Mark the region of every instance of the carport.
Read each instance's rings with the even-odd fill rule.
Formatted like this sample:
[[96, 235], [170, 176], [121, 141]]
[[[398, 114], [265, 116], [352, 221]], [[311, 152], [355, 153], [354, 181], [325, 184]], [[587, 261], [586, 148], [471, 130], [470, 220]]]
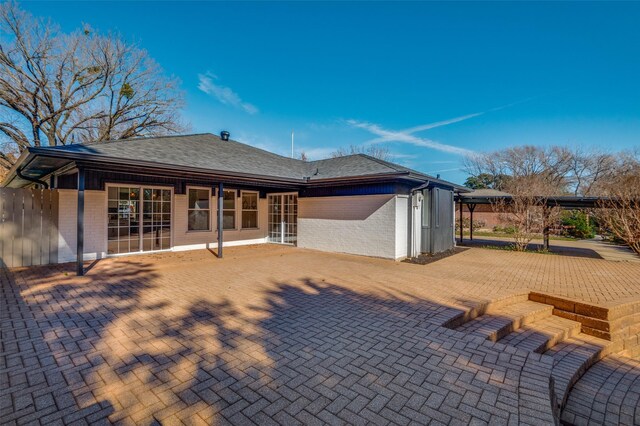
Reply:
[[[548, 219], [553, 208], [558, 208], [568, 210], [584, 210], [598, 208], [602, 208], [601, 202], [611, 199], [603, 197], [588, 197], [566, 196], [548, 197], [540, 196], [539, 205], [543, 205], [544, 209], [543, 243], [544, 249], [549, 249], [550, 224]], [[464, 239], [463, 216], [463, 209], [465, 205], [468, 208], [470, 221], [469, 227], [470, 231], [469, 239], [473, 241], [473, 213], [477, 205], [494, 205], [498, 203], [506, 203], [507, 205], [513, 202], [514, 196], [508, 193], [492, 190], [481, 190], [468, 193], [461, 193], [456, 196], [456, 201], [459, 210], [460, 242], [462, 243]]]

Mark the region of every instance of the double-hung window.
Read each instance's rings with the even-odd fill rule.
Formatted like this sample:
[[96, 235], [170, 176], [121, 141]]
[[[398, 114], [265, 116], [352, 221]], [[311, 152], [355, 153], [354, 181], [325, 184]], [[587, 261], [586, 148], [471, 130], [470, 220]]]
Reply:
[[258, 192], [245, 192], [243, 191], [241, 196], [242, 206], [242, 216], [241, 221], [242, 229], [254, 229], [258, 228]]
[[236, 229], [236, 190], [224, 190], [223, 195], [223, 230], [231, 230]]
[[211, 199], [210, 190], [208, 189], [188, 188], [188, 231], [209, 231], [211, 222]]

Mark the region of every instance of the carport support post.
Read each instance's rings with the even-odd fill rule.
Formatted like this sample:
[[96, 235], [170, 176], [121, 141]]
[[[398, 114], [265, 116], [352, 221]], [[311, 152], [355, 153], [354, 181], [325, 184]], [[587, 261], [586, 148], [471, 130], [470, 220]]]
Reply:
[[218, 258], [223, 258], [223, 210], [224, 192], [223, 183], [218, 183], [218, 201], [217, 205], [218, 215], [217, 220], [218, 218]]
[[78, 173], [77, 190], [78, 188], [77, 201], [77, 276], [84, 276], [83, 258], [84, 246], [84, 218], [85, 176], [85, 172], [83, 168], [79, 168]]
[[469, 209], [470, 213], [470, 239], [472, 242], [473, 238], [473, 213], [475, 209], [476, 205], [477, 204], [467, 204], [467, 208]]
[[543, 250], [549, 250], [550, 246], [549, 240], [550, 228], [549, 220], [550, 216], [550, 207], [546, 205], [543, 208]]

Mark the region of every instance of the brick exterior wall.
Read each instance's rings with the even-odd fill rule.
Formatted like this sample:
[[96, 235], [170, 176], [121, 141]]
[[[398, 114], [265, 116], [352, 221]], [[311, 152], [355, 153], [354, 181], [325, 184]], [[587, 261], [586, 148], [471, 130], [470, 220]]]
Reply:
[[[491, 205], [476, 205], [473, 215], [474, 223], [482, 221], [486, 224], [481, 228], [492, 229], [498, 225], [502, 226], [506, 225], [500, 221], [499, 214], [493, 211]], [[463, 218], [470, 218], [470, 213], [466, 205], [463, 205]], [[456, 214], [459, 214], [459, 205], [456, 205]]]
[[[107, 254], [107, 192], [87, 190], [85, 194], [85, 229], [84, 260], [90, 260], [104, 258]], [[174, 195], [173, 206], [173, 216], [172, 245], [174, 250], [185, 250], [217, 247], [216, 198], [212, 196], [212, 231], [204, 232], [188, 232], [187, 227], [187, 195]], [[77, 227], [77, 191], [60, 189], [59, 194], [59, 241], [58, 246], [60, 263], [76, 261]], [[241, 203], [239, 198], [236, 204], [236, 222], [238, 229], [224, 231], [224, 242], [233, 245], [245, 243], [260, 243], [266, 241], [267, 231], [267, 216], [268, 212], [267, 199], [259, 199], [258, 216], [258, 229], [240, 229], [241, 219]]]
[[[84, 260], [103, 259], [106, 255], [107, 243], [106, 231], [107, 225], [107, 196], [106, 191], [96, 191], [86, 190], [85, 195], [85, 205], [84, 222], [85, 226], [84, 239]], [[77, 228], [77, 190], [60, 190], [59, 191], [59, 232], [60, 236], [58, 245], [59, 253], [59, 262], [63, 263], [76, 260]]]
[[[179, 250], [195, 248], [217, 247], [217, 198], [214, 193], [211, 200], [212, 209], [211, 214], [212, 222], [211, 227], [211, 231], [188, 231], [188, 218], [187, 214], [188, 200], [188, 195], [174, 194], [173, 217], [173, 243], [174, 249]], [[268, 200], [259, 198], [258, 201], [258, 229], [240, 229], [241, 221], [241, 198], [236, 198], [236, 230], [225, 230], [223, 233], [224, 242], [235, 242], [247, 240], [253, 242], [259, 242], [266, 239], [268, 227]]]
[[[331, 252], [338, 252], [394, 259], [406, 256], [406, 236], [405, 234], [404, 255], [396, 247], [396, 216], [398, 211], [405, 216], [405, 224], [408, 212], [397, 206], [398, 197], [391, 195], [369, 195], [365, 196], [317, 197], [299, 199], [298, 234], [298, 246], [308, 248]], [[407, 200], [403, 198], [400, 202], [406, 204]]]

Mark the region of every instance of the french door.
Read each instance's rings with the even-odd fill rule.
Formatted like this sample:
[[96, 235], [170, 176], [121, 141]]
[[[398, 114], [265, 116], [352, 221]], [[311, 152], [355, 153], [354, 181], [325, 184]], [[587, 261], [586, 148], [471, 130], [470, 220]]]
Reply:
[[170, 189], [131, 186], [108, 186], [108, 237], [107, 250], [108, 254], [115, 254], [162, 250], [171, 248], [171, 236], [172, 210], [171, 206], [172, 194]]
[[268, 197], [268, 241], [273, 243], [288, 244], [295, 244], [297, 240], [297, 201], [298, 197], [297, 194], [270, 194]]

